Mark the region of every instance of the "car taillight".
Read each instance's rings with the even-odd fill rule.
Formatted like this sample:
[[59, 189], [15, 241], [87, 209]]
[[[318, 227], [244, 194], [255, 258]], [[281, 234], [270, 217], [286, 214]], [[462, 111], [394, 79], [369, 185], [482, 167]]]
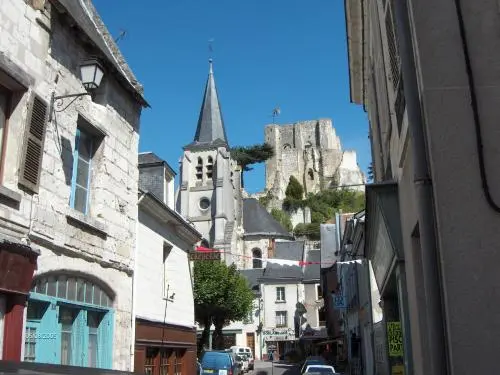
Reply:
[[228, 375], [233, 375], [233, 371], [231, 367], [228, 372]]

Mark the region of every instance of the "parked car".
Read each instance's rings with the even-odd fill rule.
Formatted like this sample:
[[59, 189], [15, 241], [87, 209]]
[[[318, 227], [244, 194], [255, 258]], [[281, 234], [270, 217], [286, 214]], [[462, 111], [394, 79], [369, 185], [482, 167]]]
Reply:
[[197, 375], [202, 375], [203, 371], [201, 364], [198, 360], [197, 362]]
[[337, 374], [333, 366], [323, 365], [308, 365], [305, 370], [304, 374], [310, 375], [315, 374], [319, 374], [323, 375], [324, 374], [331, 375], [335, 375]]
[[202, 375], [241, 375], [241, 364], [237, 363], [236, 359], [232, 353], [228, 351], [223, 351], [212, 350], [203, 352], [201, 359]]
[[247, 363], [248, 361], [247, 368], [243, 371], [252, 370], [254, 369], [254, 359], [252, 351], [250, 347], [235, 346], [231, 346], [230, 350], [237, 355], [245, 355], [246, 357]]
[[325, 359], [323, 357], [317, 356], [310, 356], [312, 357], [307, 357], [301, 367], [300, 373], [303, 374], [305, 373], [307, 366], [312, 365], [326, 365]]

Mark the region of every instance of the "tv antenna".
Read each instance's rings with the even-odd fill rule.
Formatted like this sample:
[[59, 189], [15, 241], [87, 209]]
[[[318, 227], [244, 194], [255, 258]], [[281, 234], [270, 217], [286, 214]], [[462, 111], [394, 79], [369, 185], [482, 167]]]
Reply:
[[115, 39], [115, 43], [117, 43], [126, 36], [127, 32], [127, 30], [125, 30], [121, 29], [119, 34]]

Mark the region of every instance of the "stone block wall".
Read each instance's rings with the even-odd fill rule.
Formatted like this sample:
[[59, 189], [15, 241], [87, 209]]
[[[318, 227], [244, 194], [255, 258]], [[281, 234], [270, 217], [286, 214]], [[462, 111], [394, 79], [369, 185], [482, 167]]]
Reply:
[[[71, 30], [64, 15], [60, 15], [54, 8], [42, 11], [35, 10], [21, 0], [3, 0], [0, 5], [0, 69], [14, 71], [29, 83], [24, 92], [15, 93], [6, 144], [6, 154], [2, 179], [2, 189], [7, 189], [14, 200], [0, 196], [0, 235], [30, 244], [40, 250], [37, 275], [59, 270], [85, 273], [111, 287], [116, 295], [113, 305], [116, 313], [113, 355], [113, 369], [130, 370], [132, 354], [132, 286], [131, 277], [134, 264], [135, 232], [137, 217], [137, 156], [139, 136], [138, 131], [141, 105], [117, 81], [115, 76], [108, 69], [94, 101], [87, 96], [77, 100], [65, 110], [54, 114], [52, 121], [47, 123], [39, 190], [36, 194], [22, 189], [18, 186], [20, 165], [29, 102], [34, 93], [49, 104], [52, 93], [60, 95], [84, 92], [78, 72], [81, 61], [95, 51], [81, 41], [79, 33]], [[89, 209], [86, 216], [70, 208], [71, 181], [77, 124], [83, 124], [101, 134], [91, 164]]]

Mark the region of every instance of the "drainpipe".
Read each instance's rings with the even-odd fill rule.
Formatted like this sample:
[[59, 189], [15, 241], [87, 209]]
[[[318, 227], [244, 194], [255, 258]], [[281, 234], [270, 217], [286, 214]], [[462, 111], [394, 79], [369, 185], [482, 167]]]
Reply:
[[425, 132], [413, 51], [413, 45], [408, 10], [408, 0], [394, 1], [398, 42], [400, 54], [408, 120], [408, 127], [412, 144], [414, 177], [414, 184], [416, 195], [421, 247], [421, 256], [424, 279], [425, 298], [427, 307], [427, 328], [430, 375], [442, 375], [447, 374], [447, 357], [445, 345], [445, 328], [442, 301], [442, 285], [440, 274], [439, 252], [436, 235], [432, 182], [427, 152]]
[[[136, 293], [136, 289], [137, 263], [138, 247], [139, 247], [138, 243], [139, 221], [139, 217], [137, 217], [136, 226], [136, 238], [134, 252], [134, 267], [132, 277], [132, 301], [131, 324], [132, 329], [130, 354], [131, 362], [130, 367], [132, 372], [134, 371], [135, 361], [135, 332], [136, 306], [136, 298], [135, 300]], [[139, 213], [139, 207], [141, 202], [145, 196], [145, 193], [142, 193], [137, 202], [137, 209]]]

